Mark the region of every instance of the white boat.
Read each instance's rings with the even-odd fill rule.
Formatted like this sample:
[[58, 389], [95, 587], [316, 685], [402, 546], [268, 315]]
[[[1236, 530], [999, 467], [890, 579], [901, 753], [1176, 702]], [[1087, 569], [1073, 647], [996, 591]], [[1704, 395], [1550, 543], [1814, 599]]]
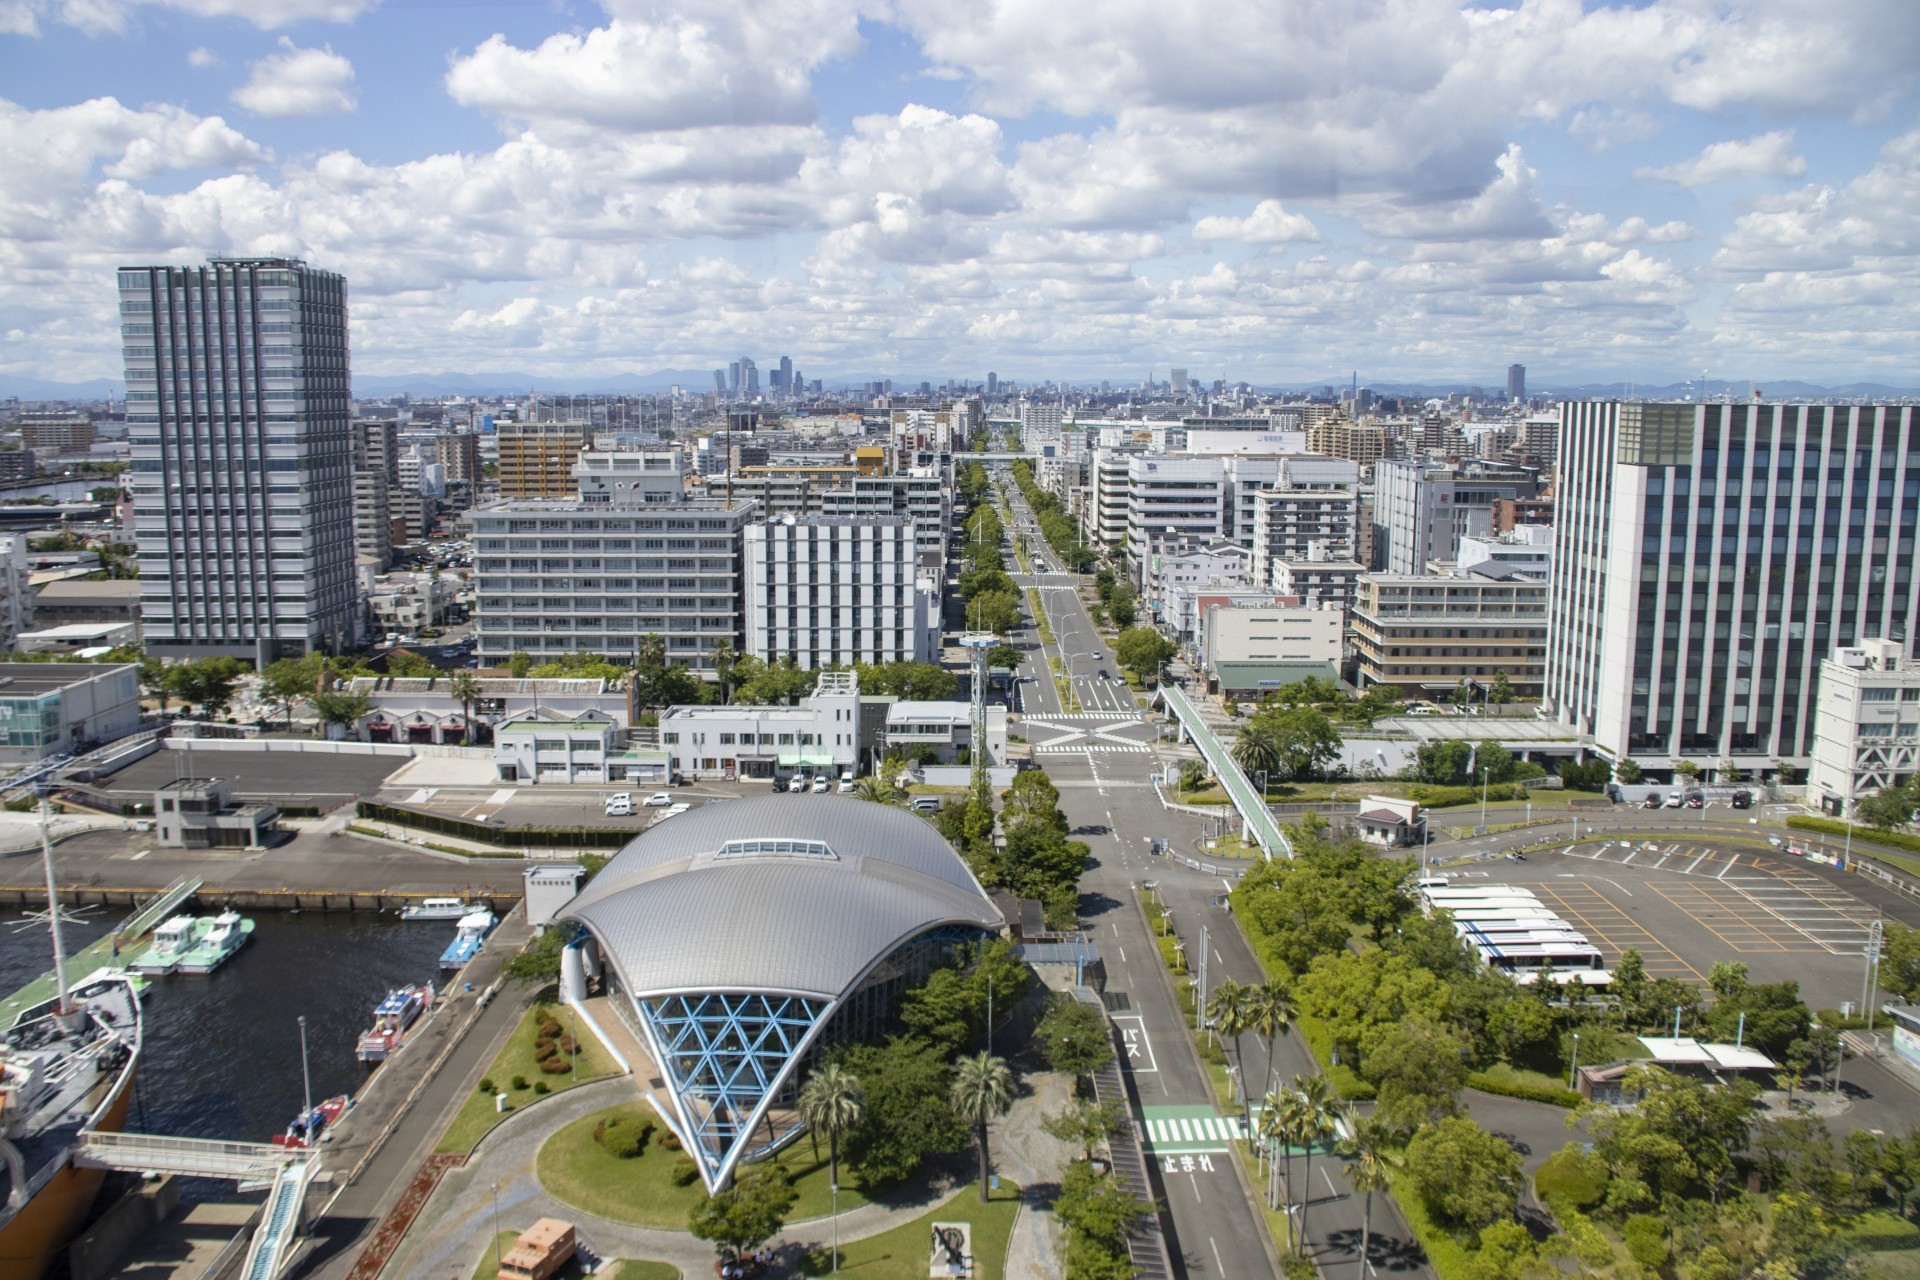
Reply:
[[209, 974], [219, 967], [245, 944], [256, 926], [254, 920], [242, 918], [236, 911], [229, 909], [214, 917], [200, 937], [199, 942], [181, 957], [177, 966], [179, 972], [189, 974]]
[[211, 919], [182, 914], [170, 918], [155, 929], [150, 944], [128, 961], [126, 968], [132, 973], [142, 975], [170, 974], [177, 969], [182, 959], [197, 946], [206, 930], [211, 926]]
[[481, 948], [486, 937], [496, 924], [496, 918], [490, 910], [482, 909], [462, 917], [458, 925], [455, 938], [440, 958], [440, 967], [444, 970], [457, 970], [465, 966]]
[[401, 909], [400, 916], [406, 920], [458, 920], [487, 904], [469, 904], [457, 897], [427, 897], [418, 904]]

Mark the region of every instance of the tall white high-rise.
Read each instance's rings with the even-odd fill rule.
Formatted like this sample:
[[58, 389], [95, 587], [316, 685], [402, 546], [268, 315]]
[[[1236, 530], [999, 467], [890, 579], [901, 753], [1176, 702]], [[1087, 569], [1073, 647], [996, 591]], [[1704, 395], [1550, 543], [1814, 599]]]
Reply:
[[1911, 659], [1920, 615], [1920, 582], [1915, 575], [1915, 534], [1920, 525], [1920, 432], [1913, 406], [1582, 402], [1563, 404], [1546, 681], [1548, 709], [1607, 755], [1663, 772], [1683, 758], [1710, 769], [1726, 758], [1743, 770], [1771, 770], [1778, 761], [1801, 768], [1811, 757], [1819, 664], [1838, 648], [1883, 638]]
[[346, 285], [342, 277], [288, 258], [214, 259], [205, 267], [122, 267], [118, 273], [143, 630], [150, 651], [161, 656], [234, 655], [261, 663], [357, 643], [360, 625], [354, 578], [355, 552]]

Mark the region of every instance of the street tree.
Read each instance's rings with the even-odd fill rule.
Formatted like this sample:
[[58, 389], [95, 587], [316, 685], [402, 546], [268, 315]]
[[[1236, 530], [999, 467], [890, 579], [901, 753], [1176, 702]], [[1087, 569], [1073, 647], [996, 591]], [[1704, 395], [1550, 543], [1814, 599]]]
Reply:
[[1218, 984], [1207, 1000], [1205, 1014], [1212, 1027], [1234, 1052], [1234, 1073], [1239, 1076], [1241, 1098], [1250, 1111], [1252, 1090], [1245, 1077], [1240, 1041], [1241, 1034], [1249, 1029], [1249, 996], [1252, 988], [1229, 976]]
[[1908, 824], [1916, 811], [1920, 811], [1920, 782], [1911, 782], [1905, 785], [1880, 788], [1859, 800], [1856, 805], [1856, 815], [1860, 821], [1880, 831], [1890, 831]]
[[1270, 725], [1257, 716], [1241, 728], [1233, 743], [1231, 754], [1236, 764], [1249, 776], [1262, 772], [1272, 772], [1277, 769], [1280, 746], [1279, 738]]
[[1335, 1150], [1344, 1159], [1343, 1172], [1352, 1188], [1364, 1196], [1363, 1221], [1359, 1257], [1363, 1267], [1369, 1266], [1371, 1220], [1374, 1192], [1387, 1190], [1390, 1184], [1389, 1173], [1397, 1164], [1389, 1131], [1377, 1121], [1349, 1116], [1349, 1137]]
[[185, 705], [198, 707], [202, 716], [215, 717], [225, 711], [232, 699], [233, 688], [240, 678], [251, 670], [250, 665], [240, 659], [229, 657], [211, 657], [204, 659], [183, 661], [166, 668], [165, 682], [168, 690]]
[[1122, 667], [1132, 672], [1144, 683], [1157, 673], [1162, 665], [1178, 653], [1178, 646], [1150, 626], [1135, 626], [1121, 632], [1115, 642], [1115, 657]]
[[1124, 1130], [1126, 1122], [1117, 1103], [1111, 1100], [1100, 1102], [1087, 1098], [1074, 1098], [1059, 1112], [1042, 1116], [1041, 1130], [1059, 1141], [1081, 1148], [1085, 1159], [1091, 1161], [1095, 1148], [1109, 1137]]
[[1623, 757], [1614, 765], [1614, 775], [1617, 781], [1624, 785], [1633, 785], [1638, 783], [1642, 776], [1642, 769], [1638, 762], [1628, 757]]
[[[813, 1134], [826, 1136], [829, 1144], [830, 1172], [830, 1188], [838, 1192], [837, 1161], [840, 1140], [858, 1124], [864, 1112], [865, 1096], [860, 1081], [838, 1061], [829, 1060], [816, 1068], [801, 1087], [798, 1097], [798, 1106], [803, 1119]], [[837, 1195], [832, 1208], [837, 1219]]]
[[1481, 1229], [1512, 1215], [1516, 1207], [1521, 1169], [1519, 1157], [1510, 1143], [1490, 1133], [1469, 1118], [1455, 1116], [1421, 1127], [1408, 1145], [1405, 1156], [1407, 1175], [1431, 1212], [1443, 1222]]
[[977, 1147], [980, 1174], [979, 1193], [981, 1203], [987, 1203], [989, 1167], [988, 1134], [991, 1122], [1011, 1110], [1015, 1094], [1013, 1075], [1006, 1061], [989, 1053], [984, 1052], [963, 1057], [955, 1064], [950, 1099], [954, 1113], [973, 1130]]
[[1104, 1015], [1092, 1006], [1065, 994], [1057, 994], [1050, 1000], [1047, 1011], [1035, 1026], [1043, 1057], [1051, 1069], [1079, 1077], [1088, 1076], [1102, 1068], [1114, 1055]]
[[1308, 1239], [1307, 1207], [1311, 1200], [1311, 1174], [1315, 1147], [1324, 1143], [1336, 1133], [1341, 1111], [1339, 1100], [1326, 1076], [1316, 1075], [1296, 1077], [1293, 1090], [1297, 1099], [1298, 1136], [1303, 1146], [1305, 1187], [1299, 1199], [1300, 1225], [1298, 1239], [1303, 1252]]
[[460, 670], [451, 677], [448, 688], [450, 694], [462, 707], [464, 733], [463, 741], [471, 746], [473, 738], [472, 714], [474, 705], [481, 695], [482, 687], [477, 677], [470, 671]]
[[1515, 701], [1516, 695], [1505, 670], [1497, 670], [1490, 682], [1487, 697], [1489, 704], [1504, 705]]
[[700, 1201], [689, 1213], [688, 1231], [697, 1238], [712, 1242], [723, 1258], [752, 1253], [781, 1230], [797, 1197], [785, 1169], [777, 1163], [759, 1165], [737, 1176], [732, 1186]]
[[356, 723], [368, 713], [369, 701], [365, 695], [334, 690], [315, 693], [310, 700], [323, 731], [326, 727], [337, 726], [345, 727]]

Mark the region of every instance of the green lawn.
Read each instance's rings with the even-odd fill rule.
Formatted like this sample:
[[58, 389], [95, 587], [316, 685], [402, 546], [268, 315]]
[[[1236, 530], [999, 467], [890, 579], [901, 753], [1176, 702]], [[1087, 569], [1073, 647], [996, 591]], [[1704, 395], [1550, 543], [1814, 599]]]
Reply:
[[[976, 1183], [970, 1183], [938, 1209], [882, 1234], [842, 1245], [839, 1274], [859, 1280], [925, 1280], [929, 1270], [931, 1229], [934, 1222], [970, 1223], [975, 1280], [1001, 1280], [1011, 1231], [1018, 1207], [1020, 1189], [1004, 1179], [986, 1206], [979, 1203]], [[822, 1276], [830, 1274], [829, 1260], [824, 1249], [800, 1262], [801, 1275]]]
[[[671, 1174], [683, 1154], [667, 1150], [659, 1140], [669, 1132], [650, 1108], [636, 1103], [613, 1107], [578, 1120], [557, 1131], [540, 1149], [536, 1167], [540, 1181], [551, 1194], [569, 1204], [614, 1222], [684, 1231], [691, 1211], [706, 1195], [698, 1179], [684, 1187], [674, 1185]], [[803, 1138], [783, 1153], [798, 1197], [788, 1220], [795, 1221], [828, 1216], [831, 1198], [825, 1147], [816, 1163], [810, 1142]], [[643, 1154], [630, 1160], [613, 1156], [592, 1138], [598, 1121], [613, 1116], [633, 1117], [654, 1123], [655, 1131]], [[861, 1193], [843, 1180], [838, 1198], [841, 1211], [866, 1203]]]
[[[682, 1273], [673, 1265], [659, 1261], [613, 1259], [597, 1274], [605, 1280], [682, 1280]], [[498, 1255], [493, 1246], [489, 1246], [472, 1272], [472, 1280], [495, 1280], [498, 1271], [496, 1258], [511, 1250], [519, 1235], [518, 1231], [508, 1230], [500, 1233], [497, 1241]], [[558, 1273], [563, 1277], [576, 1277], [584, 1274], [577, 1265], [572, 1265]]]
[[[436, 1152], [469, 1152], [489, 1130], [519, 1108], [537, 1098], [531, 1087], [534, 1081], [544, 1081], [551, 1092], [561, 1092], [573, 1085], [615, 1074], [615, 1065], [589, 1029], [578, 1028], [579, 1053], [575, 1073], [555, 1075], [543, 1074], [534, 1060], [537, 1012], [543, 1005], [528, 1009], [483, 1077], [508, 1093], [508, 1111], [498, 1112], [493, 1096], [477, 1091], [469, 1097], [441, 1137]], [[562, 1006], [551, 1006], [554, 1017], [566, 1028], [572, 1021], [571, 1011]], [[510, 1084], [516, 1074], [525, 1078], [530, 1088], [515, 1091]]]

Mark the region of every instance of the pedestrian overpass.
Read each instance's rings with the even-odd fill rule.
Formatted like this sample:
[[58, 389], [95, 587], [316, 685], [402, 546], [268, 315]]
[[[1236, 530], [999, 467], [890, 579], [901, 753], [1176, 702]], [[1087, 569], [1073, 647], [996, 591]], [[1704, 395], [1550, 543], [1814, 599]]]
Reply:
[[1176, 717], [1183, 737], [1198, 746], [1212, 772], [1221, 784], [1242, 820], [1247, 835], [1268, 858], [1294, 856], [1291, 846], [1260, 795], [1183, 690], [1176, 685], [1162, 684], [1155, 698]]
[[113, 1170], [147, 1176], [161, 1174], [234, 1180], [243, 1187], [266, 1185], [270, 1192], [253, 1232], [241, 1276], [246, 1280], [273, 1280], [286, 1268], [305, 1224], [304, 1206], [307, 1190], [320, 1166], [319, 1153], [308, 1148], [143, 1134], [90, 1131], [83, 1134], [72, 1158], [77, 1167]]

